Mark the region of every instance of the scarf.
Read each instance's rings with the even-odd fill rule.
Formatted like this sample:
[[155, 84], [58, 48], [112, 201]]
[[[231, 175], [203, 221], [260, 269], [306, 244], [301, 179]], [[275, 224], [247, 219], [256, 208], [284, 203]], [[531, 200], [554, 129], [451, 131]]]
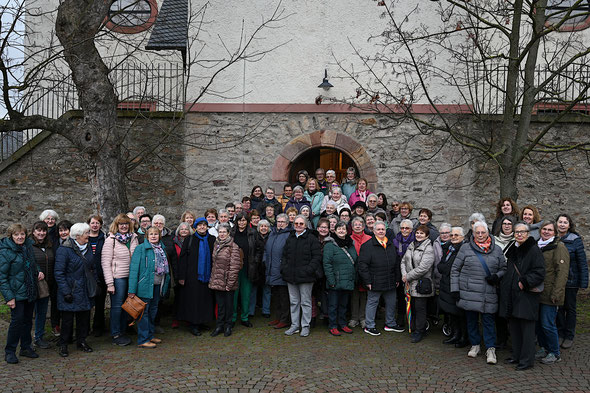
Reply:
[[88, 246], [88, 243], [84, 244], [85, 245], [80, 245], [74, 238], [73, 240], [74, 242], [77, 246], [82, 254], [86, 254], [85, 253]]
[[341, 248], [350, 248], [348, 247], [352, 246], [352, 238], [348, 235], [346, 235], [344, 239], [339, 238], [341, 237], [336, 236], [335, 235], [334, 240], [337, 246]]
[[154, 251], [155, 257], [155, 271], [156, 275], [163, 275], [169, 273], [169, 269], [168, 262], [166, 255], [162, 247], [161, 243], [155, 244], [152, 243], [151, 245]]
[[366, 203], [367, 195], [367, 190], [363, 191], [356, 190], [360, 200]]
[[218, 237], [216, 241], [215, 241], [213, 254], [216, 258], [218, 254], [223, 248], [228, 247], [233, 240], [232, 239], [230, 235], [226, 240], [220, 240]]
[[405, 239], [403, 236], [401, 232], [399, 232], [396, 236], [393, 241], [393, 243], [396, 249], [396, 251], [399, 257], [403, 257], [404, 256], [407, 249], [412, 242], [415, 241], [415, 236], [414, 232], [411, 232]]
[[483, 250], [484, 253], [486, 253], [489, 251], [492, 241], [490, 236], [488, 236], [488, 238], [482, 243], [478, 243], [474, 238], [474, 243]]
[[362, 244], [371, 239], [371, 236], [366, 234], [367, 233], [362, 232], [358, 234], [353, 232], [350, 237], [353, 239], [355, 249], [357, 253], [358, 256], [360, 252], [360, 248]]
[[388, 241], [387, 237], [384, 237], [382, 240], [376, 237], [375, 237], [376, 239], [383, 248], [386, 248], [387, 246], [387, 241]]
[[115, 235], [115, 239], [121, 243], [125, 245], [127, 245], [130, 241], [132, 237], [132, 234], [130, 233], [122, 234], [118, 232]]
[[509, 235], [505, 235], [504, 233], [500, 232], [498, 236], [498, 237], [502, 242], [507, 244], [508, 243], [513, 240], [514, 240], [514, 233], [512, 233]]
[[538, 241], [538, 245], [541, 249], [548, 245], [549, 244], [554, 241], [555, 237], [555, 236], [552, 237], [546, 240], [539, 239]]

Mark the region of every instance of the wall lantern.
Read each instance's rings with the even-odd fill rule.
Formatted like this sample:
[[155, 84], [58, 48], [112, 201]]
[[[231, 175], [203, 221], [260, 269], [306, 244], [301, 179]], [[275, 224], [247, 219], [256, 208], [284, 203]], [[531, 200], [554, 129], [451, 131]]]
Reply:
[[329, 90], [329, 89], [334, 86], [330, 83], [329, 83], [327, 75], [327, 69], [325, 69], [325, 75], [323, 79], [323, 82], [317, 87], [322, 88], [325, 90]]

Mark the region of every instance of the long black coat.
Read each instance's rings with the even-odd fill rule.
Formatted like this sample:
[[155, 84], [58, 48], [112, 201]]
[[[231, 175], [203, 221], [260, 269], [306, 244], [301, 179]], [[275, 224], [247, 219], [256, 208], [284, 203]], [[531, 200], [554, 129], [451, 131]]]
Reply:
[[[507, 271], [501, 282], [500, 310], [499, 310], [500, 316], [507, 318], [518, 318], [528, 320], [537, 320], [539, 312], [539, 293], [534, 293], [529, 290], [539, 285], [544, 282], [545, 274], [544, 257], [535, 240], [530, 235], [527, 240], [518, 247], [514, 246], [509, 249], [506, 256], [508, 260], [507, 267]], [[522, 291], [519, 287], [519, 281], [523, 284], [524, 288]], [[520, 273], [520, 277], [516, 272], [515, 265], [517, 266]]]
[[[244, 261], [248, 260], [246, 265], [244, 262], [244, 268], [249, 280], [257, 285], [261, 282], [264, 283], [265, 276], [264, 275], [264, 270], [262, 270], [262, 277], [260, 274], [260, 265], [263, 265], [262, 259], [264, 252], [264, 244], [261, 238], [255, 229], [251, 227], [246, 227], [248, 243], [248, 254]], [[230, 234], [233, 239], [237, 230], [237, 225], [231, 229]]]
[[[185, 284], [181, 286], [178, 295], [178, 304], [177, 319], [190, 322], [192, 324], [202, 324], [214, 320], [214, 299], [213, 294], [207, 283], [200, 282], [198, 279], [198, 266], [199, 240], [196, 236], [192, 235], [184, 240], [177, 264], [177, 280], [184, 280]], [[208, 234], [207, 239], [211, 255], [214, 249], [215, 237]]]
[[400, 266], [400, 262], [393, 241], [389, 237], [385, 249], [373, 235], [373, 238], [364, 243], [360, 249], [358, 261], [358, 271], [362, 281], [365, 286], [371, 285], [371, 290], [376, 291], [387, 291], [395, 288], [401, 279]]
[[320, 243], [317, 237], [312, 234], [309, 229], [297, 237], [294, 231], [290, 233], [286, 241], [283, 251], [281, 263], [281, 274], [284, 281], [291, 284], [312, 283], [321, 275], [322, 267], [322, 252]]
[[440, 309], [444, 312], [454, 315], [463, 315], [463, 310], [456, 306], [456, 302], [451, 294], [451, 283], [450, 274], [453, 263], [463, 243], [458, 244], [453, 246], [455, 249], [451, 252], [448, 251], [451, 244], [449, 243], [444, 245], [442, 258], [437, 267], [438, 270], [441, 275], [440, 281], [438, 302]]

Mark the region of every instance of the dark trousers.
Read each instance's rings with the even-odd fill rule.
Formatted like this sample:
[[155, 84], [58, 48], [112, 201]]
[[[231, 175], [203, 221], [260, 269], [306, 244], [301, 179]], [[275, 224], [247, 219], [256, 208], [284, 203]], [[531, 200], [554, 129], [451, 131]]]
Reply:
[[106, 325], [105, 322], [105, 306], [107, 291], [107, 285], [103, 282], [99, 282], [97, 287], [98, 293], [94, 298], [95, 304], [95, 310], [92, 328], [93, 331], [101, 330], [105, 330]]
[[16, 305], [15, 308], [11, 309], [11, 319], [7, 335], [7, 343], [5, 349], [5, 353], [16, 353], [16, 349], [20, 340], [21, 350], [31, 348], [32, 339], [31, 332], [33, 321], [33, 313], [35, 306], [35, 302], [21, 301], [16, 301]]
[[429, 297], [412, 297], [410, 302], [412, 315], [411, 322], [411, 328], [412, 332], [425, 333], [426, 331], [427, 308]]
[[328, 303], [329, 327], [330, 329], [337, 328], [341, 328], [347, 325], [346, 315], [350, 293], [352, 291], [342, 290], [336, 290], [328, 289]]
[[290, 303], [288, 289], [287, 285], [279, 285], [271, 287], [271, 301], [274, 305], [276, 319], [283, 323], [290, 324]]
[[50, 295], [50, 320], [52, 328], [55, 328], [56, 326], [60, 326], [60, 312], [57, 306], [57, 285], [54, 280], [54, 283], [49, 283]]
[[397, 314], [396, 321], [398, 326], [405, 327], [407, 322], [406, 303], [405, 292], [404, 285], [400, 285], [396, 287], [397, 305]]
[[534, 364], [535, 348], [535, 321], [531, 320], [526, 320], [518, 318], [509, 318], [509, 328], [512, 341], [512, 357], [514, 360], [518, 360], [520, 365], [528, 365], [532, 366]]
[[76, 321], [76, 340], [78, 345], [85, 342], [89, 332], [90, 320], [90, 310], [86, 310], [84, 311], [78, 311], [74, 312], [70, 311], [61, 311], [61, 317], [62, 321], [61, 330], [59, 341], [59, 346], [66, 345], [71, 341], [73, 332], [74, 317]]
[[231, 327], [233, 313], [233, 309], [234, 295], [235, 291], [221, 291], [215, 290], [215, 297], [218, 309], [216, 326], [219, 328], [226, 328]]
[[578, 288], [565, 288], [565, 298], [563, 306], [559, 306], [557, 318], [557, 324], [559, 337], [571, 340], [573, 340], [575, 335], [575, 331], [577, 314], [576, 313]]
[[508, 322], [506, 318], [500, 317], [496, 312], [495, 316], [496, 332], [497, 337], [496, 342], [497, 345], [506, 345], [508, 338]]

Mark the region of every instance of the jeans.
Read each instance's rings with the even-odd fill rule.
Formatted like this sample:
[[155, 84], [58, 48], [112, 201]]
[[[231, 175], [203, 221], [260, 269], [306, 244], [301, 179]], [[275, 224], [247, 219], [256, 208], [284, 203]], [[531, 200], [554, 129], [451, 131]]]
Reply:
[[564, 305], [559, 307], [558, 312], [557, 323], [559, 336], [566, 339], [573, 340], [575, 335], [576, 319], [577, 317], [576, 308], [578, 288], [565, 288], [565, 296]]
[[365, 317], [366, 328], [375, 328], [375, 317], [380, 298], [383, 296], [385, 303], [385, 326], [396, 326], [395, 315], [397, 295], [396, 294], [396, 289], [392, 289], [387, 291], [376, 291], [368, 290]]
[[556, 324], [557, 310], [557, 306], [543, 304], [539, 304], [539, 319], [536, 323], [536, 332], [539, 346], [558, 357], [560, 356], [559, 345], [559, 338]]
[[313, 283], [308, 283], [294, 284], [288, 283], [288, 289], [290, 305], [291, 325], [293, 327], [309, 328], [312, 315], [312, 293]]
[[238, 277], [239, 283], [238, 290], [235, 291], [233, 305], [233, 311], [232, 320], [234, 323], [237, 319], [238, 302], [238, 298], [240, 298], [240, 302], [241, 310], [240, 317], [241, 321], [248, 321], [249, 317], [250, 306], [250, 302], [252, 283], [248, 278], [244, 268], [239, 273]]
[[128, 288], [128, 278], [115, 278], [114, 281], [115, 293], [110, 295], [111, 302], [110, 321], [111, 336], [116, 337], [125, 333], [128, 314], [122, 310], [121, 306], [127, 298]]
[[7, 343], [5, 349], [5, 353], [16, 353], [16, 349], [19, 342], [20, 341], [21, 350], [31, 348], [32, 339], [31, 336], [32, 321], [35, 302], [21, 301], [16, 301], [16, 305], [15, 308], [11, 309], [11, 319], [7, 335]]
[[90, 310], [83, 311], [62, 311], [61, 316], [62, 322], [59, 340], [59, 346], [67, 346], [73, 337], [74, 317], [76, 321], [76, 338], [77, 344], [85, 343], [87, 337], [89, 332], [90, 320]]
[[346, 315], [348, 303], [350, 295], [350, 291], [344, 290], [336, 290], [328, 289], [329, 329], [337, 328], [341, 328], [347, 325]]
[[261, 286], [257, 286], [253, 285], [251, 288], [250, 302], [250, 306], [249, 315], [254, 317], [255, 313], [255, 309], [257, 300], [258, 289], [262, 287], [262, 314], [270, 315], [271, 288], [271, 287], [265, 284]]
[[160, 298], [161, 283], [160, 285], [153, 285], [153, 296], [151, 299], [147, 298], [141, 298], [146, 304], [144, 312], [141, 318], [138, 322], [137, 328], [138, 336], [138, 345], [140, 345], [149, 342], [154, 338], [155, 328], [155, 319], [158, 309], [158, 305]]
[[480, 345], [481, 341], [481, 336], [479, 326], [479, 316], [481, 316], [483, 327], [484, 345], [488, 348], [495, 348], [496, 343], [495, 314], [487, 313], [480, 313], [476, 311], [466, 311], [465, 312], [467, 323], [467, 327], [469, 340], [472, 346]]
[[35, 302], [35, 341], [42, 339], [45, 333], [45, 326], [50, 297], [44, 297], [46, 298], [37, 299]]

